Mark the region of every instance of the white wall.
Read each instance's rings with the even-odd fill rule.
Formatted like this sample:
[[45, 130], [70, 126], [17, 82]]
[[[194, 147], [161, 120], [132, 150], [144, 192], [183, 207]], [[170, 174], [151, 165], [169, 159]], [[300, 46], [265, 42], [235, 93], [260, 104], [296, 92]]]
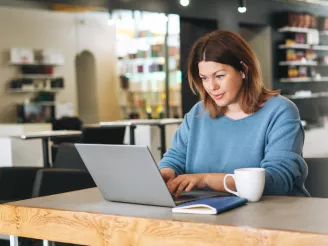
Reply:
[[115, 29], [107, 25], [108, 13], [69, 13], [53, 12], [45, 10], [17, 9], [5, 7], [0, 7], [0, 28], [1, 32], [0, 45], [0, 122], [16, 122], [15, 104], [23, 102], [27, 94], [11, 94], [5, 91], [8, 82], [18, 74], [18, 68], [13, 66], [8, 65], [10, 47], [21, 47], [38, 49], [51, 48], [59, 50], [64, 54], [65, 60], [65, 66], [55, 67], [55, 74], [65, 77], [65, 89], [57, 95], [57, 102], [72, 102], [76, 113], [78, 112], [75, 63], [76, 55], [84, 50], [88, 50], [95, 56], [96, 62], [96, 77], [98, 108], [99, 121], [114, 120], [119, 118], [119, 109], [116, 91], [117, 81], [116, 82], [115, 47]]
[[248, 28], [241, 27], [240, 32], [241, 36], [247, 41], [254, 51], [258, 58], [260, 62], [263, 78], [264, 84], [267, 89], [272, 89], [272, 68], [271, 39], [272, 41], [271, 34], [271, 27]]
[[95, 56], [96, 62], [96, 75], [97, 83], [96, 87], [97, 93], [98, 116], [100, 121], [112, 120], [116, 120], [120, 119], [120, 112], [118, 94], [118, 81], [116, 73], [116, 29], [112, 26], [108, 26], [108, 14], [91, 13], [85, 14], [77, 14], [78, 24], [78, 48], [79, 54], [85, 50], [91, 51], [91, 53]]

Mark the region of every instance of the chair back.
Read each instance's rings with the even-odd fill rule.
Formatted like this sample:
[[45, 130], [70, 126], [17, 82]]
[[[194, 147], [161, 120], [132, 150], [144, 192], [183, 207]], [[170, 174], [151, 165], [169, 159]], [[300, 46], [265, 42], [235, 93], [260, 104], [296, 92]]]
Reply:
[[79, 190], [89, 188], [95, 187], [96, 186], [92, 178], [88, 172], [82, 170], [50, 168], [45, 169], [41, 169], [37, 172], [32, 193], [32, 197], [38, 197], [57, 194], [67, 192]]
[[78, 169], [76, 170], [87, 170], [87, 169], [84, 163], [76, 149], [73, 143], [63, 143], [59, 145], [58, 149], [53, 166], [55, 168]]
[[84, 127], [82, 131], [82, 143], [99, 144], [123, 144], [124, 142], [124, 138], [126, 126], [119, 126], [117, 127]]
[[27, 199], [31, 198], [33, 186], [35, 179], [37, 171], [41, 169], [41, 167], [0, 167], [0, 203], [19, 200]]
[[327, 175], [328, 173], [328, 158], [305, 158], [305, 160], [308, 166], [308, 176], [306, 180], [305, 181], [305, 186], [306, 188], [309, 192], [312, 197], [327, 198], [328, 198], [328, 179]]

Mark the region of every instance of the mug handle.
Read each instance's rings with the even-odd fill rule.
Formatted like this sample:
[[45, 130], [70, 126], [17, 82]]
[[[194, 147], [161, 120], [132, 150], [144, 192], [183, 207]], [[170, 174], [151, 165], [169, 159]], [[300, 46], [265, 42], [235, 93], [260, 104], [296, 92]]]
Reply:
[[235, 181], [235, 175], [231, 174], [226, 174], [224, 177], [223, 183], [224, 185], [225, 190], [229, 192], [230, 193], [235, 194], [233, 195], [239, 196], [238, 192], [233, 191], [228, 188], [226, 184], [226, 180], [230, 175]]

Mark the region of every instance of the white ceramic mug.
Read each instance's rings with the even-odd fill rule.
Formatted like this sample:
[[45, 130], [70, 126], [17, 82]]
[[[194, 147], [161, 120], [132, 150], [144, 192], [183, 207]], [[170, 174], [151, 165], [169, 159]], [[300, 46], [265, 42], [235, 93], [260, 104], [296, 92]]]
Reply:
[[[263, 193], [265, 182], [265, 169], [261, 168], [242, 168], [234, 170], [234, 174], [229, 174], [225, 175], [223, 182], [225, 190], [229, 192], [238, 196], [242, 198], [246, 198], [248, 201], [253, 202], [259, 201]], [[226, 179], [230, 176], [235, 180], [235, 184], [237, 192], [233, 191], [228, 188], [226, 184]]]

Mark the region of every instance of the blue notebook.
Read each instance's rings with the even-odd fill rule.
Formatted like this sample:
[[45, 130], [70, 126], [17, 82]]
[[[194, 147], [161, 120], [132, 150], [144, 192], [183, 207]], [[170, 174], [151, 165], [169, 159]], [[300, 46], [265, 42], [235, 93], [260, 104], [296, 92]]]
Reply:
[[201, 214], [218, 214], [231, 209], [236, 208], [240, 206], [245, 205], [248, 201], [247, 199], [234, 196], [230, 196], [226, 197], [219, 197], [205, 198], [194, 201], [184, 203], [172, 208], [172, 212], [175, 213], [180, 213]]

